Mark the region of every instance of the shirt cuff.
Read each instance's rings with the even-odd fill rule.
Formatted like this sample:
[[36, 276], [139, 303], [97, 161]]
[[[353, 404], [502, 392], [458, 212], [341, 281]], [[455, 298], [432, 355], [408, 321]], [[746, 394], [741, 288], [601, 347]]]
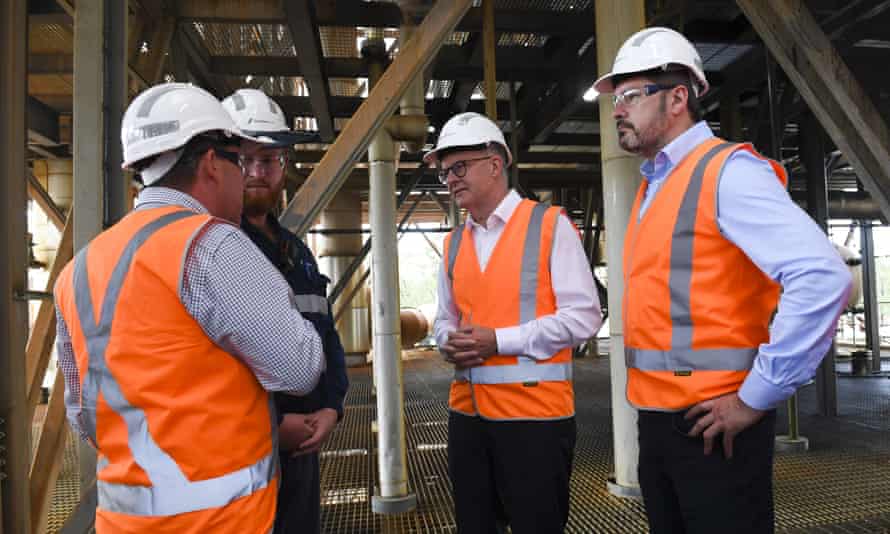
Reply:
[[778, 404], [790, 397], [794, 392], [793, 388], [777, 386], [763, 378], [756, 370], [752, 369], [743, 383], [738, 392], [739, 398], [747, 405], [752, 408], [759, 410], [767, 410], [775, 408]]
[[513, 355], [517, 355], [521, 353], [523, 349], [519, 326], [495, 329], [496, 341], [499, 354]]

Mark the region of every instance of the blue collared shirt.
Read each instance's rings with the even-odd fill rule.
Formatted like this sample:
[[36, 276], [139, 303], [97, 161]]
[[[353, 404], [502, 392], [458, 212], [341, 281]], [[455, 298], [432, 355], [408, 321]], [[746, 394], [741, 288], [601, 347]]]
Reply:
[[[782, 293], [770, 331], [770, 342], [761, 344], [751, 372], [739, 390], [740, 399], [751, 407], [762, 410], [771, 408], [792, 395], [796, 389], [812, 378], [834, 335], [837, 319], [846, 303], [851, 284], [849, 271], [820, 227], [794, 203], [768, 163], [745, 151], [738, 151], [730, 157], [724, 167], [717, 189], [717, 223], [724, 236], [741, 249], [758, 268], [782, 286]], [[640, 209], [641, 217], [674, 167], [699, 144], [714, 136], [707, 123], [701, 121], [665, 146], [652, 160], [646, 160], [640, 168], [648, 184]]]

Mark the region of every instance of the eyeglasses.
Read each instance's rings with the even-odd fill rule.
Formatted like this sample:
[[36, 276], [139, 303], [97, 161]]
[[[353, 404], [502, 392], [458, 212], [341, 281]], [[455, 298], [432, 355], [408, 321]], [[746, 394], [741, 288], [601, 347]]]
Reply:
[[620, 105], [628, 107], [633, 107], [641, 101], [643, 97], [649, 96], [664, 90], [672, 89], [675, 85], [647, 84], [640, 88], [635, 88], [626, 90], [621, 93], [617, 93], [613, 94], [613, 103], [616, 108]]
[[213, 147], [212, 149], [217, 156], [228, 161], [237, 166], [241, 171], [243, 175], [244, 169], [240, 162], [239, 153], [225, 150], [219, 147]]
[[246, 175], [252, 170], [262, 171], [266, 173], [270, 172], [277, 167], [283, 169], [286, 162], [285, 154], [281, 154], [277, 156], [273, 156], [257, 157], [241, 155], [239, 158], [239, 163]]
[[446, 185], [449, 173], [453, 173], [456, 177], [461, 178], [465, 177], [469, 163], [485, 160], [492, 158], [493, 156], [490, 155], [481, 157], [463, 160], [459, 160], [449, 167], [445, 168], [439, 168], [437, 171], [438, 180], [442, 183]]

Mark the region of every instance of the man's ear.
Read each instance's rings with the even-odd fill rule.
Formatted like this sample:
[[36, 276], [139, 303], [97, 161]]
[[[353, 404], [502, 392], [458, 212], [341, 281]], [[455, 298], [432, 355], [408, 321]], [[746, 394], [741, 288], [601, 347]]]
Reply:
[[209, 180], [215, 183], [222, 181], [222, 170], [221, 166], [223, 163], [220, 158], [217, 157], [213, 149], [207, 149], [199, 159], [196, 168], [196, 172], [199, 179]]
[[493, 168], [493, 176], [499, 176], [503, 174], [503, 170], [504, 162], [499, 155], [494, 155], [490, 160], [493, 165], [492, 170]]
[[684, 85], [678, 85], [671, 93], [671, 110], [675, 116], [686, 113], [689, 95], [688, 88]]

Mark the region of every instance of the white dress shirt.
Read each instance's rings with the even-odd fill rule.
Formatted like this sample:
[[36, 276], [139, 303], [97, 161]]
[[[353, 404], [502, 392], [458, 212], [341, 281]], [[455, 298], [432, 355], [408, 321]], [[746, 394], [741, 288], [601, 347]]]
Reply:
[[[551, 277], [552, 288], [556, 299], [556, 313], [542, 316], [525, 324], [495, 329], [498, 353], [509, 355], [520, 354], [546, 360], [564, 348], [577, 346], [595, 335], [602, 323], [599, 300], [588, 261], [584, 253], [582, 243], [574, 226], [564, 215], [560, 215], [556, 224], [550, 261], [550, 272], [559, 274]], [[522, 200], [516, 192], [511, 190], [487, 219], [484, 227], [468, 216], [466, 223], [472, 234], [480, 269], [484, 271], [491, 255], [508, 221]], [[436, 341], [441, 346], [447, 342], [448, 334], [459, 327], [459, 317], [443, 260], [438, 279], [438, 309], [434, 327]]]

